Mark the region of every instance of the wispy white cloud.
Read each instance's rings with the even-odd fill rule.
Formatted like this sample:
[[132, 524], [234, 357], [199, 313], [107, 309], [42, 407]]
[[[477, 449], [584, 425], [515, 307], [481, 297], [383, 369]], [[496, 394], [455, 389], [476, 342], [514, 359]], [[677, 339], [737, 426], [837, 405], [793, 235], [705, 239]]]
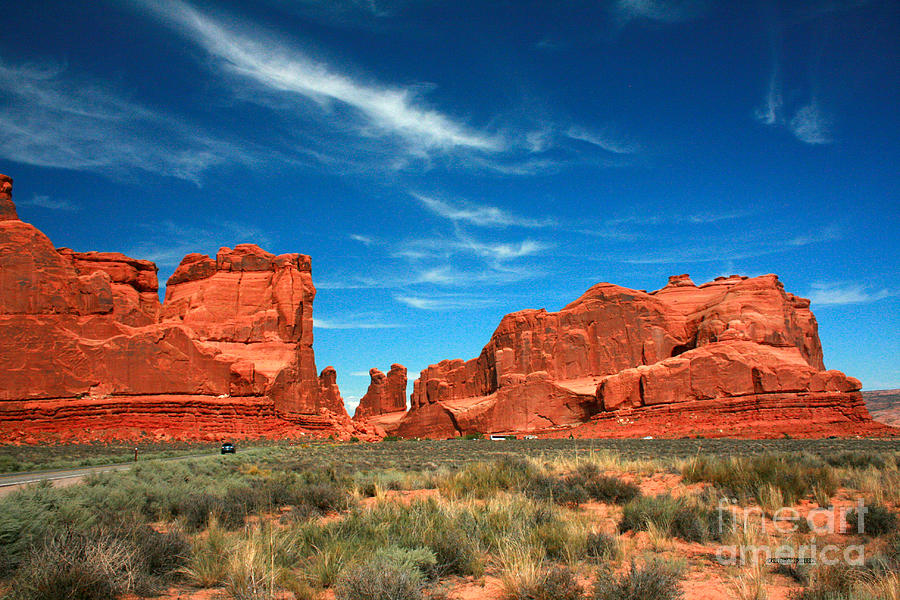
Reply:
[[503, 265], [488, 265], [478, 268], [459, 268], [452, 265], [442, 265], [433, 267], [420, 271], [411, 284], [431, 284], [453, 288], [463, 287], [475, 285], [498, 285], [522, 281], [541, 275], [541, 271], [537, 269], [513, 268]]
[[461, 149], [468, 151], [496, 152], [504, 149], [505, 142], [502, 138], [479, 131], [446, 114], [426, 106], [421, 97], [422, 86], [395, 87], [369, 82], [340, 71], [322, 61], [313, 59], [297, 49], [254, 31], [237, 32], [224, 26], [209, 16], [178, 0], [144, 0], [144, 4], [161, 16], [165, 22], [176, 27], [217, 59], [219, 67], [238, 77], [256, 83], [260, 90], [292, 95], [314, 103], [320, 107], [321, 117], [340, 118], [346, 115], [344, 109], [350, 109], [355, 117], [358, 134], [368, 137], [394, 136], [405, 141], [408, 151], [414, 154]]
[[703, 0], [618, 0], [614, 6], [617, 14], [621, 20], [626, 22], [633, 19], [643, 19], [666, 23], [677, 23], [696, 18], [703, 14], [707, 8], [708, 2]]
[[371, 173], [373, 166], [392, 171], [445, 167], [492, 173], [501, 176], [523, 176], [557, 171], [568, 164], [587, 163], [616, 168], [628, 163], [624, 156], [637, 151], [637, 144], [609, 130], [586, 137], [594, 150], [588, 151], [552, 123], [523, 123], [521, 117], [495, 115], [488, 126], [471, 125], [464, 115], [453, 114], [453, 108], [429, 103], [428, 93], [437, 87], [428, 83], [397, 85], [360, 74], [360, 69], [325, 60], [296, 44], [249, 25], [233, 25], [240, 19], [227, 19], [199, 9], [181, 0], [130, 0], [151, 10], [160, 20], [185, 35], [212, 57], [211, 64], [221, 73], [231, 76], [228, 90], [239, 99], [273, 109], [286, 125], [279, 129], [279, 137], [305, 160], [343, 172]]
[[517, 267], [499, 263], [490, 263], [468, 266], [460, 266], [443, 261], [439, 264], [422, 265], [411, 269], [399, 269], [390, 274], [381, 275], [377, 277], [354, 275], [317, 282], [316, 287], [321, 290], [328, 289], [407, 289], [419, 286], [437, 286], [451, 288], [467, 287], [475, 285], [500, 285], [527, 280], [543, 275], [543, 271], [535, 267]]
[[418, 193], [412, 193], [413, 197], [417, 199], [422, 205], [435, 214], [455, 222], [466, 222], [473, 225], [484, 227], [500, 227], [515, 226], [532, 228], [533, 227], [546, 227], [554, 224], [554, 220], [549, 218], [535, 219], [517, 216], [506, 210], [493, 206], [468, 203], [458, 203], [454, 204]]
[[605, 225], [609, 226], [626, 225], [657, 225], [686, 223], [691, 224], [705, 224], [738, 219], [753, 215], [755, 211], [745, 210], [734, 210], [730, 211], [716, 212], [711, 211], [681, 214], [676, 213], [660, 214], [632, 214], [612, 218], [605, 221]]
[[679, 214], [672, 211], [653, 214], [630, 214], [614, 217], [592, 226], [577, 228], [574, 232], [594, 237], [623, 242], [640, 240], [659, 239], [659, 231], [655, 228], [669, 226], [698, 226], [742, 219], [757, 214], [752, 210], [733, 210], [720, 212], [712, 211]]
[[769, 79], [767, 93], [762, 106], [756, 109], [755, 114], [756, 119], [762, 124], [770, 126], [778, 125], [784, 123], [783, 110], [784, 103], [781, 86], [779, 67], [776, 62]]
[[65, 199], [52, 198], [47, 195], [40, 195], [36, 194], [30, 199], [16, 201], [19, 206], [30, 206], [52, 210], [69, 211], [77, 211], [81, 209], [80, 205]]
[[552, 247], [552, 244], [528, 239], [517, 242], [508, 243], [504, 242], [480, 242], [470, 239], [462, 239], [459, 247], [484, 258], [500, 262], [538, 254]]
[[570, 138], [588, 143], [615, 154], [633, 154], [641, 150], [640, 144], [608, 128], [595, 131], [590, 131], [584, 128], [572, 126], [567, 130], [566, 135]]
[[832, 226], [828, 226], [819, 230], [792, 237], [786, 241], [789, 246], [804, 246], [824, 242], [837, 240], [842, 238], [842, 232], [838, 227]]
[[829, 114], [822, 110], [817, 102], [813, 100], [798, 110], [788, 124], [788, 128], [795, 137], [804, 143], [818, 145], [833, 143], [833, 119]]
[[610, 255], [606, 258], [629, 264], [656, 264], [701, 263], [724, 261], [733, 261], [775, 254], [840, 238], [840, 231], [829, 227], [787, 239], [761, 239], [757, 236], [737, 237], [728, 241], [705, 244], [696, 243], [689, 246], [642, 253], [636, 256], [632, 254], [616, 257]]
[[894, 295], [886, 289], [874, 290], [865, 285], [854, 283], [819, 282], [812, 284], [811, 291], [807, 294], [814, 305], [842, 305], [874, 302]]
[[375, 243], [375, 239], [371, 237], [358, 234], [350, 234], [350, 239], [356, 241], [365, 245], [371, 245]]
[[21, 163], [122, 176], [135, 171], [152, 172], [200, 183], [202, 174], [211, 167], [224, 162], [247, 161], [247, 156], [228, 143], [197, 133], [197, 128], [178, 119], [150, 109], [130, 99], [127, 95], [107, 84], [76, 74], [58, 64], [11, 66], [0, 61], [0, 95], [5, 99], [0, 105], [0, 156]]
[[477, 309], [491, 306], [496, 304], [496, 300], [492, 299], [468, 295], [454, 294], [430, 295], [413, 295], [399, 294], [394, 296], [394, 300], [416, 309], [432, 311]]
[[378, 289], [399, 287], [408, 284], [410, 280], [402, 278], [372, 277], [356, 275], [352, 275], [344, 277], [339, 277], [317, 281], [315, 285], [317, 289], [322, 290], [326, 289], [335, 290], [366, 289]]
[[354, 371], [349, 373], [350, 376], [357, 377], [370, 377], [370, 375], [368, 371]]
[[469, 254], [500, 263], [515, 259], [538, 254], [552, 247], [549, 243], [529, 239], [513, 242], [482, 242], [458, 232], [456, 238], [428, 238], [409, 240], [394, 252], [394, 256], [417, 260], [432, 258], [448, 258], [455, 254]]
[[552, 147], [553, 143], [554, 132], [549, 128], [542, 128], [526, 132], [525, 137], [525, 145], [530, 152], [537, 153], [543, 152]]
[[348, 320], [339, 320], [325, 319], [316, 317], [313, 321], [315, 328], [333, 330], [355, 330], [378, 329], [390, 329], [407, 327], [406, 325], [380, 321], [362, 320], [358, 320], [358, 317]]

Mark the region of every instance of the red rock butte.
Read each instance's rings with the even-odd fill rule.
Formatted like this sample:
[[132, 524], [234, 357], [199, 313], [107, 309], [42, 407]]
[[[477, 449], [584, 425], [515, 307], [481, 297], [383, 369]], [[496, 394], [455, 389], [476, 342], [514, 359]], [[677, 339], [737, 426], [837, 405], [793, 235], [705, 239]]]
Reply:
[[396, 424], [405, 414], [407, 407], [406, 399], [407, 379], [407, 368], [400, 364], [392, 364], [389, 371], [386, 375], [380, 370], [376, 368], [370, 369], [370, 384], [366, 394], [362, 397], [353, 417], [355, 421], [367, 422], [383, 430], [394, 428]]
[[313, 348], [313, 301], [315, 296], [309, 256], [299, 254], [273, 255], [252, 244], [220, 249], [215, 259], [198, 253], [186, 256], [167, 283], [164, 304], [159, 301], [156, 265], [117, 253], [83, 252], [56, 248], [42, 232], [18, 219], [11, 197], [12, 179], [0, 177], [0, 441], [158, 437], [214, 439], [224, 436], [300, 436], [308, 434], [368, 435], [368, 430], [350, 420], [339, 392], [333, 367], [317, 373]]
[[872, 422], [859, 391], [861, 382], [838, 371], [825, 370], [817, 326], [809, 301], [786, 292], [775, 274], [756, 277], [731, 276], [696, 286], [687, 275], [672, 276], [665, 288], [648, 293], [601, 282], [558, 312], [525, 310], [506, 315], [479, 356], [471, 360], [446, 360], [426, 368], [415, 382], [410, 411], [387, 432], [405, 436], [447, 437], [473, 433], [532, 433], [551, 436], [600, 437], [652, 436], [657, 437], [706, 436], [758, 437], [852, 435], [893, 435], [897, 430]]
[[317, 372], [313, 347], [313, 287], [310, 257], [300, 254], [273, 255], [252, 244], [220, 249], [215, 258], [200, 254], [186, 255], [167, 283], [164, 303], [159, 302], [156, 265], [117, 253], [58, 250], [42, 232], [19, 219], [12, 198], [12, 179], [0, 174], [0, 443], [36, 443], [44, 441], [153, 438], [206, 439], [327, 435], [373, 439], [388, 433], [411, 437], [449, 437], [471, 433], [532, 433], [549, 436], [724, 436], [747, 437], [854, 435], [893, 435], [897, 430], [870, 420], [856, 379], [824, 368], [822, 350], [809, 301], [786, 292], [776, 276], [720, 278], [697, 287], [687, 275], [673, 276], [665, 287], [650, 294], [601, 282], [557, 313], [530, 309], [506, 315], [477, 359], [445, 360], [424, 370], [415, 384], [410, 406], [406, 411], [407, 368], [394, 363], [387, 374], [372, 368], [370, 386], [351, 421], [345, 410], [333, 366]]

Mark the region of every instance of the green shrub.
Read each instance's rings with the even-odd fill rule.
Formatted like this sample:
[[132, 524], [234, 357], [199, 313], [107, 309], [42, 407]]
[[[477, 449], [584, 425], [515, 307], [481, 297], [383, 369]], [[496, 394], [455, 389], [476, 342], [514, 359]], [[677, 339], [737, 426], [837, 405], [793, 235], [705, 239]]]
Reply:
[[408, 567], [404, 568], [379, 560], [374, 561], [348, 569], [339, 577], [335, 589], [335, 600], [419, 600], [423, 598], [420, 573], [416, 569]]
[[423, 541], [435, 556], [433, 578], [439, 578], [451, 575], [467, 576], [472, 575], [480, 575], [483, 571], [483, 565], [479, 556], [479, 550], [476, 541], [468, 535], [455, 527], [452, 526], [446, 529], [426, 532]]
[[442, 479], [439, 484], [441, 493], [452, 498], [471, 496], [479, 498], [490, 498], [500, 491], [520, 491], [528, 489], [539, 477], [538, 469], [529, 461], [512, 457], [504, 457], [496, 461], [488, 463], [484, 462], [469, 463], [465, 467]]
[[818, 567], [812, 571], [809, 577], [809, 586], [801, 590], [795, 591], [792, 596], [792, 600], [837, 600], [850, 599], [854, 587], [860, 580], [863, 574], [861, 569], [840, 562], [834, 565]]
[[849, 510], [846, 516], [846, 520], [849, 532], [863, 534], [875, 537], [895, 533], [898, 529], [898, 519], [896, 514], [888, 508], [880, 504], [872, 504], [864, 508], [866, 509], [862, 514], [862, 527], [860, 527], [859, 511], [856, 509]]
[[540, 577], [534, 582], [522, 585], [506, 594], [507, 600], [580, 600], [583, 595], [583, 590], [578, 583], [572, 571], [564, 567], [558, 566], [541, 573]]
[[588, 500], [589, 496], [582, 484], [576, 478], [569, 478], [561, 479], [556, 477], [544, 475], [534, 475], [527, 484], [525, 491], [528, 496], [538, 500], [551, 501], [561, 505], [576, 506]]
[[719, 540], [731, 524], [731, 513], [711, 508], [699, 499], [675, 498], [667, 494], [651, 497], [638, 497], [624, 506], [619, 526], [620, 531], [634, 531], [647, 530], [651, 524], [658, 529], [685, 540], [699, 542], [711, 540]]
[[706, 481], [733, 495], [744, 498], [753, 497], [761, 504], [765, 504], [765, 498], [761, 496], [767, 489], [774, 488], [780, 491], [784, 502], [791, 506], [817, 488], [822, 495], [831, 496], [837, 488], [838, 482], [831, 468], [820, 461], [803, 454], [782, 453], [745, 457], [720, 458], [702, 455], [696, 457], [682, 468], [683, 479], [688, 483]]
[[34, 548], [16, 574], [11, 586], [13, 592], [11, 597], [17, 600], [112, 600], [123, 594], [133, 591], [143, 585], [137, 548], [127, 542], [105, 534], [90, 536], [67, 533], [50, 537]]
[[378, 550], [373, 559], [376, 564], [389, 564], [403, 571], [410, 571], [418, 574], [419, 584], [423, 583], [434, 570], [437, 562], [435, 555], [429, 548], [420, 547], [412, 548], [404, 548], [393, 545]]
[[831, 466], [857, 469], [864, 469], [870, 467], [880, 470], [885, 469], [886, 463], [883, 457], [878, 454], [865, 452], [857, 452], [847, 451], [836, 455], [832, 455], [825, 457], [825, 461]]
[[158, 532], [146, 523], [126, 519], [109, 529], [107, 534], [115, 538], [130, 543], [136, 550], [137, 563], [141, 570], [151, 577], [162, 580], [171, 579], [186, 564], [191, 552], [191, 543], [178, 529], [173, 529], [163, 532]]
[[629, 571], [617, 576], [610, 569], [604, 569], [599, 572], [590, 597], [594, 600], [680, 600], [684, 596], [679, 584], [680, 573], [671, 567], [659, 561], [652, 561], [642, 566], [637, 566], [632, 562]]
[[227, 572], [227, 563], [225, 559], [233, 545], [228, 535], [219, 525], [217, 521], [213, 516], [205, 536], [199, 536], [194, 540], [187, 563], [183, 570], [189, 581], [200, 587], [212, 587], [221, 584], [225, 579]]
[[559, 522], [550, 522], [538, 526], [531, 529], [531, 539], [542, 549], [545, 556], [552, 560], [564, 560], [576, 552], [579, 557], [583, 555], [584, 548], [583, 544], [575, 543], [573, 533], [570, 528]]
[[221, 501], [221, 507], [218, 515], [222, 525], [229, 529], [236, 529], [243, 526], [248, 515], [255, 513], [268, 505], [266, 495], [260, 487], [241, 486], [227, 489], [224, 497]]
[[618, 539], [614, 536], [599, 532], [592, 532], [587, 535], [585, 553], [588, 558], [595, 561], [605, 561], [615, 559], [619, 552], [619, 546]]
[[191, 552], [191, 546], [189, 540], [178, 531], [173, 530], [162, 533], [157, 532], [148, 526], [140, 528], [141, 533], [137, 534], [136, 542], [142, 559], [149, 574], [155, 576], [167, 578], [171, 577], [186, 564]]
[[311, 505], [305, 504], [299, 504], [299, 505], [292, 507], [291, 510], [284, 514], [279, 519], [281, 523], [304, 522], [308, 521], [321, 515], [321, 511]]
[[298, 499], [299, 503], [306, 504], [324, 513], [335, 511], [341, 511], [345, 510], [350, 506], [351, 500], [347, 490], [334, 483], [317, 483], [305, 486], [298, 490]]
[[188, 496], [182, 500], [173, 512], [182, 518], [185, 527], [190, 531], [197, 531], [205, 528], [208, 524], [211, 516], [218, 517], [221, 515], [224, 509], [224, 503], [221, 498], [209, 493], [201, 493]]
[[253, 485], [259, 489], [264, 504], [274, 508], [291, 505], [299, 504], [298, 483], [296, 478], [293, 474], [283, 472], [270, 477], [256, 481]]
[[637, 497], [641, 495], [640, 489], [635, 483], [627, 482], [617, 478], [604, 476], [598, 474], [585, 479], [583, 485], [589, 496], [595, 500], [606, 503], [623, 504], [629, 502]]

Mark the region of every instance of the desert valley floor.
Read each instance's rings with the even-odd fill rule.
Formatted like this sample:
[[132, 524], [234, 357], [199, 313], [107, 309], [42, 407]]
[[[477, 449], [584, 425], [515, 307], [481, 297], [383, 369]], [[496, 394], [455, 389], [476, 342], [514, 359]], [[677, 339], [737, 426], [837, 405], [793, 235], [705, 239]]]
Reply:
[[[144, 445], [138, 463], [128, 472], [99, 474], [63, 488], [40, 483], [0, 497], [0, 590], [11, 598], [51, 598], [64, 577], [77, 577], [93, 598], [224, 599], [408, 599], [421, 598], [545, 600], [556, 599], [745, 599], [896, 598], [900, 552], [897, 512], [900, 505], [900, 439], [742, 440], [482, 440], [388, 441], [373, 443], [270, 443], [239, 448], [238, 453], [164, 462], [164, 454], [217, 452], [213, 445]], [[127, 447], [101, 445], [44, 447], [0, 447], [0, 467], [7, 472], [24, 463], [34, 468], [101, 461], [125, 451]], [[861, 498], [866, 505], [865, 526], [858, 532], [856, 516]], [[831, 555], [854, 559], [830, 564]]]

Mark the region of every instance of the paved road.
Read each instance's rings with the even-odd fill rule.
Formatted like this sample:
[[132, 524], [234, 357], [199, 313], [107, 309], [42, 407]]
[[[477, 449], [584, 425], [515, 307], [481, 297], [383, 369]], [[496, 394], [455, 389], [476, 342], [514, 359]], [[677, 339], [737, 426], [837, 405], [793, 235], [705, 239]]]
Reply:
[[[124, 463], [103, 465], [70, 469], [24, 472], [0, 475], [0, 495], [5, 495], [28, 484], [47, 481], [64, 484], [77, 482], [89, 474], [102, 472], [125, 471], [130, 469], [136, 462]], [[162, 461], [171, 461], [205, 457], [209, 454], [194, 454], [190, 455], [153, 459], [149, 460]]]

